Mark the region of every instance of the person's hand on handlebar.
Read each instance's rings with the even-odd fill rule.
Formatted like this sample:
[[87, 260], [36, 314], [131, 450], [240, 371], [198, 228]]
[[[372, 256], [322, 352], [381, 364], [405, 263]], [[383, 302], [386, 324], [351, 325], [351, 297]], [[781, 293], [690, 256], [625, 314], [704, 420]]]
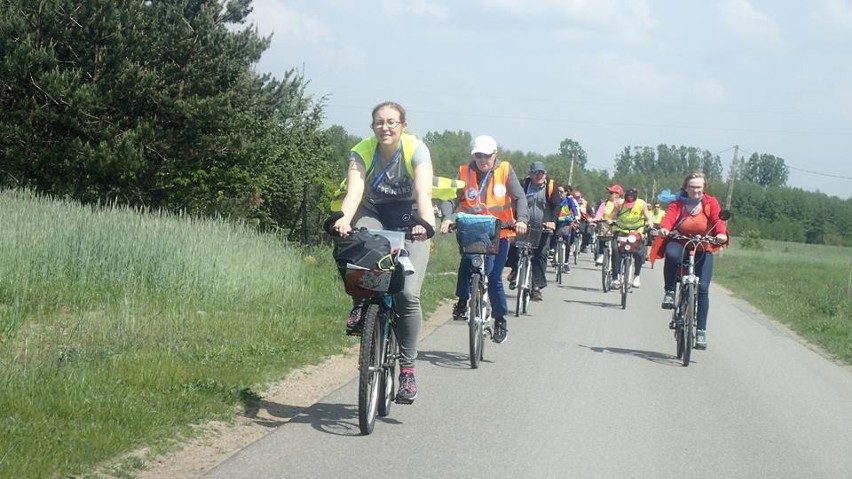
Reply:
[[418, 241], [423, 241], [428, 239], [428, 233], [427, 229], [423, 226], [419, 224], [413, 226], [411, 230], [411, 235], [413, 240]]
[[544, 229], [553, 231], [554, 230], [556, 229], [556, 225], [555, 222], [544, 222], [542, 226], [543, 226]]
[[450, 227], [453, 223], [453, 221], [449, 219], [447, 219], [442, 221], [440, 228], [440, 233], [445, 234], [449, 232]]
[[728, 236], [725, 234], [719, 234], [715, 236], [719, 244], [726, 244], [728, 241]]
[[335, 222], [332, 229], [341, 237], [347, 237], [350, 233], [352, 229], [350, 223], [350, 219], [343, 216]]
[[514, 227], [517, 234], [524, 235], [527, 231], [527, 225], [524, 221], [519, 221], [514, 224]]

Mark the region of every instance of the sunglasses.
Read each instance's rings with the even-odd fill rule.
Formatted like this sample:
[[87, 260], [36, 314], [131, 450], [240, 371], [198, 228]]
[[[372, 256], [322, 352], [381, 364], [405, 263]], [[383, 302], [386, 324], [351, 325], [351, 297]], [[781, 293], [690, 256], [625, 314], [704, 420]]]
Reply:
[[477, 153], [474, 154], [474, 155], [476, 159], [480, 159], [481, 160], [486, 159], [490, 159], [493, 154]]

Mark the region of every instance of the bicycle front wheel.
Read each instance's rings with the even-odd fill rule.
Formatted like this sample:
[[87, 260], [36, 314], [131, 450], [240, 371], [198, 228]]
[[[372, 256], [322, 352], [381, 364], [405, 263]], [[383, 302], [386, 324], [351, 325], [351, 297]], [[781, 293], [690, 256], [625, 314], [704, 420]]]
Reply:
[[[396, 368], [399, 355], [399, 346], [396, 334], [391, 321], [383, 322], [383, 327], [387, 328], [387, 332], [382, 335], [384, 346], [384, 353], [381, 358], [382, 370], [380, 376], [380, 381], [379, 390], [381, 395], [378, 407], [378, 417], [386, 417], [390, 412], [395, 397], [396, 389]], [[391, 310], [386, 314], [394, 314]]]
[[524, 298], [528, 293], [529, 286], [528, 279], [528, 263], [525, 255], [522, 253], [518, 261], [518, 271], [516, 305], [515, 316], [518, 317], [522, 311], [522, 306], [525, 312], [526, 307], [523, 307]]
[[474, 273], [471, 277], [471, 295], [468, 304], [469, 347], [470, 359], [470, 364], [472, 369], [478, 368], [483, 355], [483, 348], [484, 344], [483, 335], [483, 325], [486, 319], [484, 316], [485, 313], [483, 293], [480, 283], [480, 277], [478, 273]]
[[560, 240], [558, 242], [556, 256], [556, 280], [559, 285], [562, 285], [563, 279], [563, 271], [565, 263], [565, 245], [564, 241]]
[[369, 435], [373, 430], [377, 413], [380, 388], [381, 358], [384, 348], [381, 347], [383, 338], [381, 328], [378, 322], [379, 314], [379, 304], [370, 302], [364, 313], [359, 358], [359, 390], [358, 415], [360, 431], [364, 435]]
[[626, 310], [627, 300], [627, 296], [630, 284], [630, 272], [632, 269], [632, 260], [629, 255], [625, 255], [622, 259], [622, 264], [620, 274], [621, 281], [620, 285], [621, 301], [621, 308]]
[[687, 289], [684, 319], [684, 352], [682, 360], [683, 367], [689, 365], [691, 353], [693, 348], [695, 331], [694, 326], [696, 319], [696, 296], [695, 285], [689, 283], [686, 287]]
[[682, 289], [678, 287], [676, 307], [673, 312], [672, 320], [674, 321], [675, 327], [674, 332], [676, 343], [676, 355], [677, 359], [682, 359], [686, 340], [686, 333], [684, 325], [684, 315], [686, 302], [683, 299], [683, 294]]

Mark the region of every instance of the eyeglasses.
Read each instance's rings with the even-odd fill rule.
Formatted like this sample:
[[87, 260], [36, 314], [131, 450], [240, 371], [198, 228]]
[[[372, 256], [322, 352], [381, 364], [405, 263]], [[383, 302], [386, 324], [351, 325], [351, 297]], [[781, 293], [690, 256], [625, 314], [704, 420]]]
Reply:
[[375, 121], [372, 126], [376, 129], [380, 129], [384, 127], [391, 129], [393, 129], [401, 124], [402, 122], [394, 119], [390, 119], [385, 121]]
[[475, 153], [474, 155], [476, 159], [484, 160], [485, 159], [490, 159], [493, 154], [479, 153]]
[[542, 175], [546, 174], [546, 171], [538, 170], [540, 171], [534, 171], [533, 174]]

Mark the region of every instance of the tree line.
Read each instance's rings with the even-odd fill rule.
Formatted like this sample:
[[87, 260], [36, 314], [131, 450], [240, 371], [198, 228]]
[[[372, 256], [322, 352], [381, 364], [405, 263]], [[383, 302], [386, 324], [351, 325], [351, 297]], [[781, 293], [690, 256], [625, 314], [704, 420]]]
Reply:
[[[331, 195], [343, 175], [349, 148], [360, 139], [339, 126], [323, 127], [324, 99], [306, 94], [307, 79], [293, 69], [278, 79], [254, 69], [270, 41], [247, 22], [252, 0], [151, 0], [140, 2], [49, 0], [3, 0], [0, 21], [0, 188], [24, 188], [93, 205], [114, 204], [235, 219], [302, 241], [315, 241]], [[760, 231], [764, 237], [816, 243], [852, 244], [846, 233], [852, 231], [852, 201], [786, 187], [787, 169], [782, 158], [756, 153], [734, 167], [724, 179], [720, 156], [694, 146], [626, 146], [613, 160], [613, 173], [588, 167], [588, 156], [578, 141], [567, 137], [549, 154], [501, 150], [501, 157], [511, 162], [522, 177], [532, 161], [544, 161], [551, 175], [582, 190], [590, 202], [605, 197], [605, 187], [615, 182], [639, 189], [641, 195], [652, 200], [664, 187], [676, 191], [686, 173], [699, 170], [708, 176], [711, 192], [724, 200], [728, 181], [735, 180], [731, 206], [738, 227]], [[469, 159], [470, 132], [445, 130], [420, 134], [432, 153], [436, 174], [455, 177], [459, 164]]]

